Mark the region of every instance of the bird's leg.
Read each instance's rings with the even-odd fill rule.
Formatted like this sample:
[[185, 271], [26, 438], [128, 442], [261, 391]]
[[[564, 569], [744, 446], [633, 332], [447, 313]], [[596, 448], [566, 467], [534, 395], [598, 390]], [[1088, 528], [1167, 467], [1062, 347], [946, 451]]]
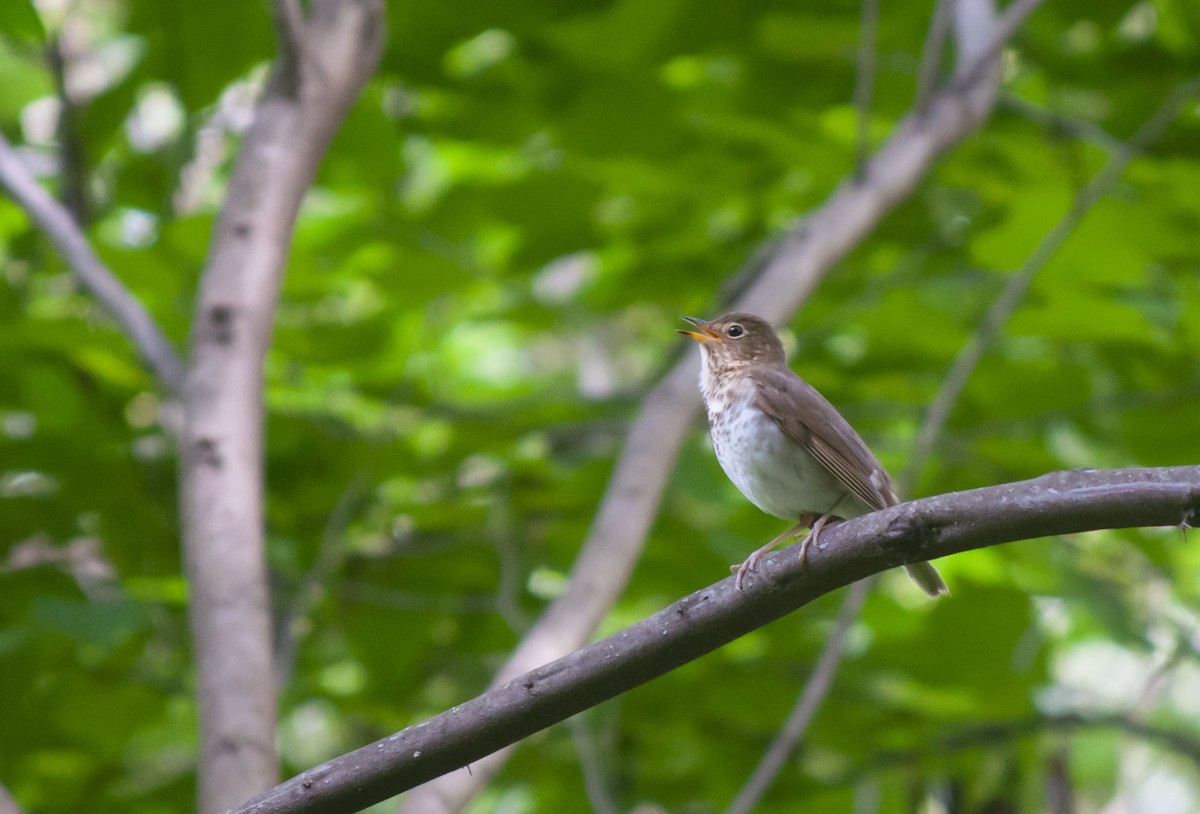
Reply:
[[833, 517], [830, 513], [826, 513], [817, 518], [814, 522], [811, 523], [809, 531], [800, 542], [800, 559], [802, 563], [806, 560], [807, 552], [810, 545], [816, 544], [821, 531], [825, 526]]
[[805, 561], [809, 545], [817, 544], [820, 533], [830, 520], [840, 519], [835, 513], [841, 503], [847, 498], [849, 494], [844, 494], [824, 513], [818, 517], [815, 513], [802, 516], [801, 520], [816, 518], [814, 522], [809, 522], [810, 530], [800, 544], [800, 555], [801, 563]]
[[[767, 544], [755, 551], [741, 565], [734, 565], [730, 567], [731, 572], [736, 573], [735, 586], [738, 592], [742, 592], [742, 583], [746, 574], [751, 571], [756, 570], [759, 562], [772, 550], [790, 537], [795, 537], [803, 529], [814, 527], [814, 522], [821, 522], [815, 513], [807, 513], [799, 516], [798, 523], [773, 539]], [[803, 539], [808, 539], [812, 532]]]

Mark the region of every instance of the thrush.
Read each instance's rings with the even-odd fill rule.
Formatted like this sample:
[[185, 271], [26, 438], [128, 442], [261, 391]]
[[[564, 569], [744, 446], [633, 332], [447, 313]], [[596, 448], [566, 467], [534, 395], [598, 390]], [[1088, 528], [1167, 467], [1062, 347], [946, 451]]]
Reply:
[[[828, 522], [855, 518], [899, 503], [893, 480], [852, 427], [823, 396], [788, 367], [782, 343], [769, 322], [748, 313], [728, 313], [709, 322], [686, 316], [695, 329], [679, 331], [699, 343], [703, 358], [700, 385], [708, 416], [713, 446], [722, 469], [747, 499], [762, 511], [777, 517], [796, 521], [796, 525], [750, 555], [740, 566], [735, 566], [737, 591], [766, 554], [785, 540], [809, 528], [799, 547], [802, 561]], [[930, 597], [949, 592], [934, 566], [921, 561], [903, 566], [910, 576]]]

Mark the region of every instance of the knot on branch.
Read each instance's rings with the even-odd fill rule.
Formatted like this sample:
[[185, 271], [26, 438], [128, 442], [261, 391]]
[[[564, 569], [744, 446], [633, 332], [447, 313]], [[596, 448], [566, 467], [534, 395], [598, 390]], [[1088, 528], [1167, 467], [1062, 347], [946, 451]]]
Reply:
[[197, 440], [194, 446], [196, 459], [201, 465], [215, 469], [221, 468], [223, 464], [223, 458], [218, 448], [218, 444], [214, 439], [207, 437], [202, 437]]
[[234, 306], [227, 304], [216, 304], [208, 309], [204, 323], [204, 339], [219, 345], [227, 346], [232, 344], [234, 340], [234, 325], [236, 310]]
[[927, 560], [935, 555], [937, 543], [942, 539], [943, 525], [923, 520], [912, 511], [901, 511], [890, 519], [878, 538], [879, 547], [888, 555], [889, 564], [893, 566]]

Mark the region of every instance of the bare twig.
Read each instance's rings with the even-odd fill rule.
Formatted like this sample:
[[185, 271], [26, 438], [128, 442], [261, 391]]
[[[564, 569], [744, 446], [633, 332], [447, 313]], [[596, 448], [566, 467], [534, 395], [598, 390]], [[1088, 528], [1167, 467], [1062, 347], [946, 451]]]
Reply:
[[749, 814], [762, 798], [803, 736], [821, 703], [827, 695], [844, 652], [847, 635], [873, 585], [873, 577], [854, 582], [847, 593], [837, 616], [834, 627], [802, 692], [787, 721], [767, 750], [760, 762], [727, 809], [725, 814]]
[[609, 789], [594, 740], [582, 715], [576, 715], [567, 720], [566, 724], [569, 731], [576, 751], [583, 776], [585, 791], [594, 814], [620, 814], [620, 808], [613, 799]]
[[57, 33], [49, 38], [46, 47], [47, 60], [54, 78], [59, 107], [56, 138], [58, 143], [60, 191], [62, 203], [72, 215], [75, 222], [82, 227], [88, 223], [89, 209], [87, 187], [86, 162], [82, 144], [78, 138], [77, 125], [78, 113], [75, 103], [67, 89], [67, 55], [64, 51], [61, 34]]
[[184, 375], [183, 363], [162, 331], [142, 305], [96, 255], [70, 212], [41, 186], [25, 166], [16, 151], [4, 137], [0, 134], [0, 187], [24, 210], [31, 220], [54, 244], [77, 280], [115, 319], [165, 389], [176, 394], [181, 389]]
[[745, 594], [736, 591], [732, 577], [684, 598], [639, 623], [489, 691], [438, 716], [307, 771], [235, 809], [235, 814], [287, 814], [354, 811], [475, 761], [482, 756], [661, 675], [791, 611], [832, 590], [901, 563], [929, 559], [1013, 540], [1039, 538], [1105, 528], [1175, 525], [1190, 512], [1200, 510], [1200, 465], [1154, 469], [1082, 470], [1049, 474], [1036, 479], [913, 501], [827, 528], [828, 545], [801, 562], [791, 547], [768, 557]]
[[1054, 135], [1073, 138], [1088, 142], [1109, 153], [1117, 151], [1124, 146], [1124, 142], [1110, 134], [1097, 124], [1083, 119], [1073, 118], [1037, 105], [1014, 95], [1005, 94], [1000, 97], [997, 103], [997, 107], [1028, 119], [1050, 131]]
[[879, 0], [862, 0], [862, 15], [857, 55], [856, 83], [854, 93], [854, 102], [857, 119], [856, 127], [855, 170], [855, 177], [861, 180], [865, 165], [871, 150], [870, 127], [872, 100], [877, 58], [877, 33], [879, 13]]
[[1158, 108], [1121, 149], [1114, 153], [1096, 176], [1080, 191], [1067, 213], [1045, 236], [1016, 274], [1011, 277], [981, 322], [974, 336], [961, 350], [927, 412], [914, 444], [914, 452], [901, 480], [911, 488], [915, 486], [953, 407], [971, 374], [1024, 296], [1035, 277], [1096, 203], [1112, 189], [1129, 163], [1149, 145], [1159, 138], [1168, 125], [1176, 119], [1182, 106], [1200, 91], [1200, 77], [1194, 77], [1175, 88]]
[[531, 621], [521, 606], [520, 599], [523, 588], [519, 544], [515, 539], [511, 487], [511, 483], [505, 482], [500, 488], [502, 492], [494, 497], [489, 508], [487, 518], [488, 537], [496, 551], [499, 570], [499, 577], [495, 592], [495, 609], [515, 633], [524, 634], [530, 627]]
[[1059, 745], [1046, 759], [1045, 780], [1044, 786], [1046, 806], [1049, 814], [1076, 814], [1077, 809], [1070, 768], [1069, 749]]
[[341, 558], [340, 541], [363, 495], [366, 483], [361, 475], [354, 478], [342, 491], [326, 519], [317, 553], [312, 565], [296, 592], [292, 603], [281, 619], [277, 639], [275, 660], [276, 686], [281, 689], [290, 681], [298, 645], [304, 623]]
[[1183, 731], [1147, 724], [1122, 713], [1099, 715], [1080, 713], [1065, 713], [1056, 715], [1041, 715], [1014, 721], [991, 723], [967, 728], [950, 736], [939, 738], [928, 746], [913, 750], [881, 752], [855, 773], [874, 773], [881, 769], [918, 763], [933, 756], [946, 755], [989, 746], [1006, 745], [1012, 741], [1051, 731], [1073, 731], [1083, 729], [1116, 729], [1170, 751], [1200, 766], [1200, 739]]
[[917, 90], [914, 107], [919, 116], [924, 113], [937, 87], [940, 75], [944, 49], [951, 19], [951, 10], [954, 0], [937, 0], [925, 41], [919, 69]]

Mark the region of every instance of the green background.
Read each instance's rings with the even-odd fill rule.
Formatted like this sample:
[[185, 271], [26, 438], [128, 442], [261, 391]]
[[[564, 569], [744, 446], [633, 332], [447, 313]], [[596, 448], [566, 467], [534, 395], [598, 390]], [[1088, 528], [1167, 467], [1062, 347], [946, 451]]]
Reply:
[[[641, 396], [684, 351], [679, 315], [713, 316], [737, 286], [736, 270], [768, 239], [820, 204], [854, 168], [857, 117], [852, 101], [861, 8], [852, 2], [450, 0], [391, 3], [384, 60], [332, 145], [300, 215], [267, 367], [267, 520], [274, 597], [280, 616], [317, 582], [281, 701], [280, 748], [288, 774], [422, 720], [478, 693], [566, 577]], [[26, 812], [174, 812], [192, 808], [197, 728], [180, 559], [172, 423], [179, 417], [110, 320], [76, 286], [61, 259], [12, 202], [0, 200], [0, 776]], [[1066, 772], [1081, 812], [1124, 798], [1159, 814], [1200, 809], [1200, 774], [1187, 758], [1114, 727], [1057, 728], [1057, 713], [1123, 713], [1200, 739], [1200, 549], [1178, 529], [1160, 529], [1038, 540], [960, 555], [939, 564], [954, 596], [930, 603], [898, 573], [885, 576], [851, 631], [846, 661], [806, 740], [758, 811], [912, 811], [927, 789], [965, 811], [1044, 811], [1046, 785]], [[1005, 52], [1002, 97], [987, 124], [935, 166], [915, 192], [828, 276], [789, 326], [795, 368], [841, 409], [895, 474], [904, 469], [925, 409], [992, 302], [1087, 182], [1179, 83], [1200, 71], [1200, 5], [1183, 0], [1132, 3], [1049, 0]], [[1195, 464], [1200, 441], [1200, 102], [1193, 98], [1045, 267], [968, 382], [913, 494], [930, 494], [1027, 478], [1061, 467]], [[97, 251], [183, 349], [210, 234], [248, 106], [275, 48], [266, 4], [97, 0], [63, 13], [9, 0], [0, 17], [0, 129], [35, 158], [57, 155], [44, 113], [56, 83], [42, 52], [47, 36], [72, 42], [80, 76], [69, 135], [85, 159], [75, 183], [90, 199], [86, 231]], [[616, 811], [650, 803], [674, 812], [722, 811], [787, 715], [831, 626], [840, 598], [835, 595], [583, 716], [588, 747]], [[722, 476], [699, 424], [681, 455], [642, 560], [603, 628], [609, 632], [711, 582], [782, 527], [749, 505]], [[524, 744], [472, 811], [587, 811], [578, 744], [558, 726]], [[931, 2], [882, 6], [869, 130], [877, 145], [912, 105]]]

